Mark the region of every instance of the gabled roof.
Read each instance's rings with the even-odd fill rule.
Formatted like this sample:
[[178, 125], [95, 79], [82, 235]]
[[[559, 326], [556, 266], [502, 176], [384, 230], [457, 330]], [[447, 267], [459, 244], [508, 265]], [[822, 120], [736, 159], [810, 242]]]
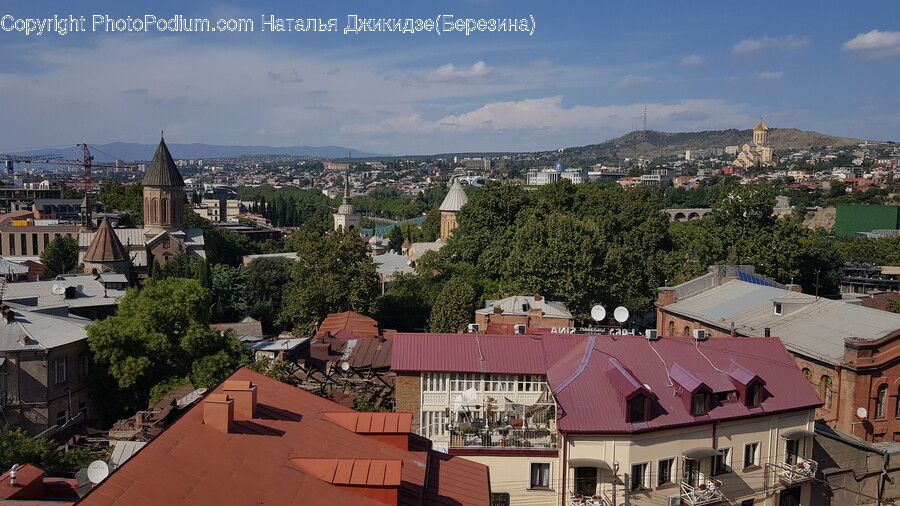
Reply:
[[148, 168], [142, 186], [181, 187], [185, 186], [184, 181], [163, 139], [162, 138], [154, 156]]
[[[204, 424], [204, 402], [199, 402], [83, 498], [84, 505], [274, 504], [381, 505], [385, 504], [352, 487], [392, 486], [398, 489], [397, 503], [413, 505], [452, 504], [461, 506], [489, 504], [489, 480], [487, 466], [459, 458], [435, 454], [423, 438], [408, 433], [409, 450], [373, 436], [357, 433], [328, 418], [327, 414], [341, 416], [363, 415], [329, 400], [246, 369], [239, 369], [228, 380], [252, 382], [256, 387], [258, 412], [250, 420], [235, 420], [229, 433]], [[224, 383], [206, 395], [224, 395]]]
[[[662, 308], [664, 312], [681, 316], [729, 331], [733, 322], [738, 335], [751, 336], [764, 335], [764, 328], [769, 328], [771, 335], [780, 337], [790, 352], [835, 364], [843, 359], [845, 338], [854, 338], [861, 341], [874, 341], [900, 332], [900, 314], [863, 307], [843, 301], [830, 300], [774, 287], [738, 280], [729, 280], [720, 285], [707, 288]], [[776, 316], [774, 309], [774, 301], [791, 306], [791, 311]]]
[[[778, 338], [713, 338], [698, 344], [691, 337], [665, 337], [652, 342], [641, 336], [596, 336], [596, 343], [587, 349], [588, 354], [580, 360], [570, 359], [586, 349], [575, 350], [549, 370], [547, 376], [559, 406], [558, 427], [562, 432], [623, 433], [650, 430], [813, 408], [822, 403]], [[733, 363], [731, 357], [739, 357], [743, 370], [761, 379], [767, 392], [758, 408], [749, 408], [740, 400], [718, 404], [715, 400], [709, 414], [694, 418], [682, 396], [689, 395], [689, 389], [706, 386], [714, 392], [736, 391], [727, 372]], [[601, 407], [623, 407], [626, 396], [622, 388], [636, 391], [646, 389], [653, 394], [652, 415], [647, 423], [634, 424], [627, 422], [624, 409], [606, 409]]]
[[476, 314], [488, 315], [493, 314], [494, 307], [500, 307], [505, 315], [510, 315], [527, 316], [529, 310], [533, 308], [540, 309], [544, 317], [573, 319], [573, 315], [567, 308], [565, 303], [557, 301], [549, 301], [542, 297], [538, 298], [534, 296], [512, 296], [499, 300], [487, 300], [484, 308], [476, 310]]
[[93, 237], [91, 242], [84, 256], [83, 261], [88, 262], [104, 262], [127, 261], [129, 257], [127, 252], [111, 226], [108, 219], [104, 218]]
[[457, 212], [467, 203], [468, 199], [458, 179], [455, 179], [448, 193], [439, 208], [440, 211]]

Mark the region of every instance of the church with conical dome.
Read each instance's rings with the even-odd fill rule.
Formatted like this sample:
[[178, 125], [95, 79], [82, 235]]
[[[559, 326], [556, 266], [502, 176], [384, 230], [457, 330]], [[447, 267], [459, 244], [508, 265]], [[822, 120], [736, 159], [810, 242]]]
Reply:
[[767, 167], [775, 164], [774, 148], [767, 146], [769, 128], [761, 119], [758, 124], [753, 129], [753, 137], [751, 143], [744, 144], [736, 159], [732, 162], [734, 166], [739, 166], [745, 169], [753, 167]]
[[185, 190], [185, 183], [164, 140], [162, 138], [143, 179], [143, 204], [144, 226], [140, 228], [125, 228], [113, 229], [105, 219], [96, 231], [80, 232], [79, 243], [82, 247], [81, 258], [87, 272], [115, 272], [124, 274], [130, 259], [137, 268], [145, 268], [149, 263], [148, 252], [158, 263], [163, 264], [170, 258], [182, 252], [191, 256], [205, 258], [203, 230], [184, 228]]

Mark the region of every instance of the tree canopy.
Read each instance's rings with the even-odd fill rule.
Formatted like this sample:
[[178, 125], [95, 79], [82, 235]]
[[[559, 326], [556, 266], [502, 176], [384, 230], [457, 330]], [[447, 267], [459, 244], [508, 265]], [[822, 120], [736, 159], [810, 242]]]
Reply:
[[208, 317], [211, 301], [209, 292], [195, 279], [169, 278], [164, 280], [149, 279], [142, 290], [129, 289], [120, 304], [117, 315], [97, 322], [87, 327], [88, 341], [95, 362], [107, 373], [113, 390], [120, 389], [120, 406], [127, 410], [144, 409], [153, 386], [173, 378], [189, 377], [196, 387], [212, 387], [237, 368], [246, 355], [240, 342], [230, 333], [221, 334], [208, 328]]
[[60, 236], [53, 239], [45, 248], [40, 257], [41, 262], [45, 268], [43, 275], [46, 278], [53, 278], [60, 274], [70, 273], [74, 271], [78, 265], [78, 244], [76, 239], [68, 236]]

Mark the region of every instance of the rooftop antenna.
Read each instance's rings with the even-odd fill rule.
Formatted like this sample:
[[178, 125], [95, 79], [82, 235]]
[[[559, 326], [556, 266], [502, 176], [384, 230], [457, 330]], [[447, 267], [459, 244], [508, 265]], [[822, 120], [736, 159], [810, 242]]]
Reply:
[[647, 127], [647, 109], [645, 106], [643, 114], [643, 131], [645, 131], [646, 133]]

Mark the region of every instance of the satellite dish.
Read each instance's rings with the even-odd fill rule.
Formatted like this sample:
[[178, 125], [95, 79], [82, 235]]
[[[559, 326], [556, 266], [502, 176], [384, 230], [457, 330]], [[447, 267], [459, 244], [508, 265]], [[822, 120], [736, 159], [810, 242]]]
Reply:
[[96, 485], [103, 481], [109, 474], [109, 468], [106, 462], [99, 460], [95, 460], [87, 467], [87, 475], [90, 482]]
[[53, 283], [51, 290], [53, 294], [59, 295], [63, 295], [65, 292], [65, 288], [55, 283], [54, 285]]
[[347, 362], [343, 362], [341, 365], [341, 370], [345, 372], [348, 371], [349, 371], [350, 367], [348, 363]]
[[856, 412], [856, 415], [861, 419], [866, 419], [868, 413], [865, 407], [859, 407]]
[[629, 311], [624, 306], [620, 306], [614, 309], [614, 317], [617, 322], [622, 323], [628, 320], [629, 316]]
[[594, 320], [599, 322], [603, 320], [606, 316], [606, 312], [605, 308], [601, 305], [595, 305], [591, 310], [591, 316]]

